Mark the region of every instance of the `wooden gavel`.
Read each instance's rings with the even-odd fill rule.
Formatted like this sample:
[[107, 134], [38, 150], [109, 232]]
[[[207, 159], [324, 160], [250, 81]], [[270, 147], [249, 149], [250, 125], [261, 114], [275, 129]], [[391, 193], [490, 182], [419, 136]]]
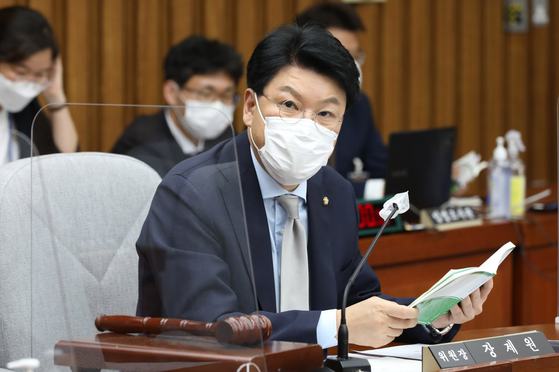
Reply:
[[159, 334], [167, 332], [178, 331], [188, 332], [193, 335], [202, 336], [213, 336], [221, 343], [227, 344], [246, 345], [251, 345], [268, 339], [272, 332], [272, 325], [270, 320], [263, 315], [257, 314], [233, 316], [228, 317], [217, 323], [207, 323], [180, 319], [125, 316], [121, 315], [109, 316], [102, 314], [96, 318], [95, 323], [96, 328], [101, 332], [106, 331], [118, 333], [130, 333]]

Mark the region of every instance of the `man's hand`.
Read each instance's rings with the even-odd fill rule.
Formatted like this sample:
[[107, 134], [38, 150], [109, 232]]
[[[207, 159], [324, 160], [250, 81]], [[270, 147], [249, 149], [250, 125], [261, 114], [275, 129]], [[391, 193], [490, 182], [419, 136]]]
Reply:
[[[418, 309], [408, 307], [376, 297], [372, 297], [368, 299], [351, 306], [346, 309], [346, 320], [349, 332], [349, 342], [352, 343], [372, 347], [379, 347], [387, 344], [403, 333], [404, 329], [416, 327], [417, 323]], [[341, 311], [337, 310], [337, 323], [339, 328]]]
[[448, 312], [437, 319], [432, 324], [433, 326], [440, 329], [444, 328], [450, 324], [463, 324], [473, 319], [478, 315], [482, 313], [483, 305], [487, 298], [493, 287], [493, 279], [491, 278], [490, 280], [470, 294], [469, 296], [465, 298], [458, 304], [451, 308]]

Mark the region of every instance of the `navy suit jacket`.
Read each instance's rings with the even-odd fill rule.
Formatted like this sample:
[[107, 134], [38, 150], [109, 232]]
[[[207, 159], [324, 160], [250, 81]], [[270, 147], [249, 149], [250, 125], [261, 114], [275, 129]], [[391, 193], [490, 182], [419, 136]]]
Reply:
[[[136, 118], [125, 130], [113, 147], [112, 153], [122, 154], [134, 157], [144, 162], [156, 170], [161, 177], [164, 177], [167, 172], [183, 160], [192, 156], [184, 154], [182, 150], [169, 129], [163, 109], [157, 113], [153, 115], [142, 115]], [[231, 138], [232, 134], [230, 129], [226, 129], [222, 134], [215, 139], [205, 141], [203, 151], [207, 150], [226, 139]]]
[[385, 178], [387, 162], [387, 149], [375, 125], [372, 109], [368, 97], [362, 92], [359, 101], [346, 112], [343, 119], [343, 123], [338, 138], [335, 153], [335, 168], [343, 177], [347, 177], [348, 173], [354, 171], [353, 158], [358, 157], [364, 162], [364, 170], [370, 173], [371, 178]]
[[[137, 315], [141, 316], [181, 318], [209, 322], [218, 321], [228, 316], [259, 311], [271, 320], [273, 327], [272, 339], [316, 343], [316, 327], [322, 310], [340, 308], [345, 285], [362, 256], [358, 248], [358, 212], [354, 199], [353, 189], [347, 181], [331, 168], [325, 166], [307, 183], [309, 280], [310, 288], [310, 311], [291, 311], [276, 313], [276, 308], [270, 238], [265, 210], [255, 170], [250, 155], [251, 148], [245, 131], [234, 139], [223, 142], [211, 150], [181, 162], [166, 175], [157, 191], [137, 244], [139, 259], [139, 296]], [[382, 295], [379, 280], [370, 266], [366, 265], [355, 281], [348, 299], [349, 305], [373, 296], [381, 296], [408, 305], [414, 299], [406, 298], [395, 299]], [[435, 342], [421, 327], [405, 331], [400, 340], [418, 342]], [[238, 153], [238, 173], [235, 159], [235, 147]], [[322, 203], [325, 196], [330, 200], [327, 206]], [[445, 340], [450, 340], [455, 331], [445, 336]], [[246, 214], [246, 225], [243, 215], [243, 201]], [[239, 173], [242, 183], [242, 192], [239, 185]]]

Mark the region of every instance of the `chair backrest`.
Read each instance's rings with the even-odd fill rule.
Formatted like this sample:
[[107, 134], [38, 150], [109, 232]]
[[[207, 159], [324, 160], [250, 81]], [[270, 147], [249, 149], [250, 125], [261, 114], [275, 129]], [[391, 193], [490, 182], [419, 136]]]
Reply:
[[32, 356], [41, 360], [41, 370], [53, 370], [53, 351], [56, 340], [97, 333], [93, 321], [99, 313], [134, 315], [138, 290], [137, 257], [135, 245], [155, 191], [161, 179], [155, 171], [142, 162], [127, 156], [101, 153], [76, 153], [48, 155], [16, 161], [0, 168], [0, 309], [0, 369], [9, 361]]

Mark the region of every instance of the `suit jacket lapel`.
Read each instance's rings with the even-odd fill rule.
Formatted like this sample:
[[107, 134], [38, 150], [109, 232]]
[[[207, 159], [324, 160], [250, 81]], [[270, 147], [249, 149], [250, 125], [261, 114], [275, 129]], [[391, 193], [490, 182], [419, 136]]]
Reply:
[[[322, 283], [336, 283], [331, 265], [332, 259], [332, 250], [330, 244], [330, 233], [332, 229], [329, 225], [329, 221], [333, 220], [335, 210], [336, 195], [335, 191], [323, 183], [323, 172], [321, 171], [308, 180], [307, 187], [308, 219], [308, 227], [309, 235], [308, 240], [309, 274], [310, 296], [310, 310], [322, 310], [330, 308], [336, 308], [337, 289], [326, 286]], [[325, 197], [328, 198], [328, 203], [323, 202]]]
[[[260, 188], [250, 153], [250, 147], [246, 131], [235, 138], [237, 148], [239, 169], [242, 182], [242, 191], [246, 217], [246, 226], [242, 217], [238, 180], [233, 181], [226, 185], [222, 186], [222, 191], [226, 205], [232, 220], [239, 243], [244, 256], [249, 275], [253, 275], [257, 293], [257, 298], [263, 311], [276, 312], [276, 305], [271, 247], [268, 224]], [[247, 230], [250, 244], [250, 249], [246, 242]]]

